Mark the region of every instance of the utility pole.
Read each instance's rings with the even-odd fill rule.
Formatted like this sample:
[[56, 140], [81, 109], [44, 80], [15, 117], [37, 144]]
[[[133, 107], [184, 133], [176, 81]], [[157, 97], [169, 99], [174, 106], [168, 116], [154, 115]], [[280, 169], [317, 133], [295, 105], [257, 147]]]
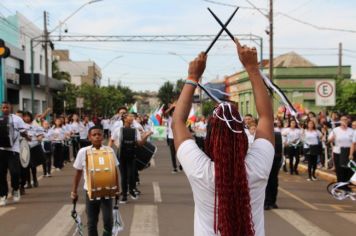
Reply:
[[47, 13], [48, 12], [44, 11], [44, 43], [45, 57], [44, 55], [45, 61], [45, 84], [46, 102], [46, 109], [51, 106], [50, 102], [49, 87], [49, 74], [48, 69], [49, 71], [48, 58], [48, 48], [49, 34], [47, 28]]
[[272, 82], [273, 80], [273, 0], [270, 0], [269, 18], [269, 77]]
[[338, 75], [340, 79], [342, 76], [342, 44], [340, 41], [339, 45], [338, 60]]

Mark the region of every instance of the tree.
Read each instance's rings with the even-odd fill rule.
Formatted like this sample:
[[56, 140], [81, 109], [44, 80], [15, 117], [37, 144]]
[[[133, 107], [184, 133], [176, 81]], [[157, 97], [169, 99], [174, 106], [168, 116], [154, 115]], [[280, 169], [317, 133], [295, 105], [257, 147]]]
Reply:
[[203, 108], [202, 114], [206, 117], [208, 117], [210, 114], [211, 116], [215, 107], [215, 102], [210, 100], [209, 100], [203, 103], [203, 107], [202, 110]]
[[52, 63], [52, 76], [54, 79], [67, 81], [70, 82], [71, 77], [69, 73], [68, 72], [60, 71], [58, 64], [58, 61], [56, 60], [55, 59]]
[[162, 104], [167, 104], [173, 102], [174, 98], [175, 100], [174, 91], [174, 86], [171, 82], [167, 81], [160, 87], [158, 93], [158, 97], [160, 100]]
[[355, 104], [356, 98], [356, 82], [352, 80], [348, 79], [336, 79], [336, 105], [333, 109], [340, 111], [341, 113], [348, 114], [356, 114], [356, 108]]
[[186, 82], [182, 79], [178, 79], [180, 80], [177, 80], [174, 90], [174, 95], [175, 93], [176, 98], [178, 98], [182, 90], [185, 83]]

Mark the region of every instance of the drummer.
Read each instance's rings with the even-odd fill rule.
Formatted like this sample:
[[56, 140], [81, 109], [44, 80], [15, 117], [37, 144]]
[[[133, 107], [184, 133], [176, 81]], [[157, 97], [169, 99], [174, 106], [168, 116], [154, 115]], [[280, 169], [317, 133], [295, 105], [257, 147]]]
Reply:
[[[86, 203], [86, 210], [88, 221], [88, 235], [91, 236], [98, 235], [98, 231], [97, 227], [99, 214], [101, 208], [102, 212], [104, 230], [103, 235], [110, 236], [112, 235], [113, 221], [113, 204], [111, 199], [102, 198], [98, 200], [90, 200], [87, 193], [88, 187], [87, 189], [86, 168], [86, 152], [92, 148], [98, 149], [105, 148], [110, 148], [102, 145], [103, 139], [103, 130], [98, 126], [94, 126], [89, 129], [88, 133], [88, 137], [92, 145], [80, 149], [77, 156], [73, 166], [76, 170], [76, 173], [74, 177], [73, 186], [72, 190], [71, 195], [72, 200], [76, 202], [78, 199], [78, 195], [77, 191], [82, 175], [84, 175], [84, 189], [86, 193], [85, 201]], [[118, 161], [115, 165], [118, 166]], [[112, 150], [113, 154], [115, 152]], [[116, 156], [115, 159], [117, 161]]]
[[73, 151], [73, 157], [76, 157], [77, 153], [79, 150], [79, 143], [80, 135], [79, 130], [80, 122], [79, 117], [77, 114], [73, 114], [71, 123], [70, 124], [70, 130], [72, 139]]
[[20, 151], [20, 144], [19, 140], [20, 136], [26, 137], [26, 133], [25, 124], [22, 119], [18, 116], [10, 113], [11, 107], [10, 103], [4, 101], [1, 106], [2, 108], [2, 117], [7, 118], [10, 124], [10, 127], [14, 128], [13, 132], [10, 132], [8, 138], [12, 140], [12, 146], [8, 147], [7, 145], [0, 145], [0, 203], [0, 207], [7, 204], [8, 191], [8, 187], [7, 174], [9, 169], [11, 179], [11, 185], [13, 192], [12, 194], [14, 203], [20, 201], [20, 190], [19, 192], [20, 184], [20, 159], [19, 155]]
[[[34, 187], [38, 187], [39, 186], [37, 178], [37, 171], [36, 167], [41, 164], [43, 164], [44, 155], [41, 144], [42, 139], [44, 136], [44, 132], [42, 127], [33, 124], [33, 118], [32, 113], [28, 112], [24, 112], [23, 118], [28, 135], [31, 139], [31, 141], [29, 141], [30, 151], [30, 162], [29, 166], [25, 169], [25, 175], [22, 176], [27, 178], [27, 188], [32, 188], [32, 182]], [[33, 180], [31, 182], [31, 175], [32, 173], [32, 178]]]

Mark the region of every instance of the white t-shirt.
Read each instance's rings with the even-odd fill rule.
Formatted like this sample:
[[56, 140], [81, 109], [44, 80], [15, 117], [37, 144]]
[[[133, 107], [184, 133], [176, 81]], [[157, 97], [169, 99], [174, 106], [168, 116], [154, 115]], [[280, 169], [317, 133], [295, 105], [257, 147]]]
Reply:
[[196, 123], [195, 124], [194, 126], [195, 136], [204, 138], [206, 137], [207, 129], [207, 124], [204, 122], [200, 121]]
[[290, 129], [292, 128], [287, 128], [283, 131], [282, 136], [283, 134], [286, 138], [285, 140], [289, 146], [290, 145], [292, 144], [295, 145], [299, 143], [301, 138], [301, 130], [298, 128]]
[[79, 131], [80, 139], [87, 139], [88, 137], [88, 132], [90, 128], [94, 126], [94, 123], [93, 122], [89, 122], [85, 124], [84, 123], [80, 123], [79, 127]]
[[26, 124], [25, 122], [25, 126], [27, 133], [27, 135], [30, 137], [31, 141], [27, 141], [31, 149], [32, 148], [40, 144], [38, 137], [42, 135], [44, 135], [44, 131], [42, 127], [41, 126], [33, 125], [32, 123], [30, 124]]
[[123, 127], [123, 121], [121, 120], [116, 120], [112, 125], [110, 131], [112, 133], [116, 131], [118, 129], [122, 127]]
[[337, 127], [336, 129], [335, 127], [329, 135], [329, 140], [333, 138], [334, 138], [334, 140], [335, 146], [340, 147], [351, 147], [352, 143], [353, 136], [354, 132], [351, 128], [348, 128], [345, 130], [340, 127]]
[[0, 147], [1, 150], [3, 150], [15, 152], [20, 153], [20, 141], [19, 143], [20, 137], [20, 133], [22, 133], [26, 131], [25, 123], [22, 118], [16, 115], [12, 114], [10, 114], [9, 117], [10, 126], [13, 127], [13, 136], [15, 137], [9, 137], [13, 140], [13, 144], [12, 147]]
[[[181, 144], [177, 151], [177, 156], [184, 170], [191, 185], [195, 204], [194, 221], [194, 236], [211, 236], [215, 235], [214, 230], [214, 211], [215, 189], [215, 177], [214, 164], [206, 154], [202, 152], [193, 140], [189, 139]], [[274, 158], [274, 147], [268, 140], [259, 138], [255, 140], [249, 149], [245, 161], [246, 168], [250, 193], [252, 217], [256, 236], [261, 236], [265, 235], [264, 226], [264, 208], [265, 190]]]
[[174, 139], [172, 127], [172, 120], [173, 122], [172, 116], [169, 116], [167, 120], [167, 130], [168, 138], [170, 139]]
[[51, 128], [48, 132], [48, 137], [51, 141], [56, 142], [63, 142], [65, 139], [65, 135], [66, 133], [64, 128], [63, 127], [61, 128]]
[[101, 125], [102, 125], [104, 130], [108, 130], [110, 127], [110, 120], [108, 119], [104, 119], [101, 121]]
[[[87, 190], [87, 185], [86, 166], [86, 154], [88, 150], [89, 150], [94, 147], [92, 145], [90, 146], [84, 147], [79, 150], [76, 157], [73, 167], [78, 170], [83, 170], [84, 180], [84, 190]], [[117, 167], [119, 164], [114, 151], [113, 149], [107, 146], [101, 146], [100, 150], [109, 149], [113, 153], [116, 164]]]
[[77, 122], [72, 122], [70, 125], [71, 132], [73, 132], [75, 134], [79, 133], [79, 125], [81, 125]]
[[310, 131], [306, 129], [305, 131], [304, 129], [303, 138], [304, 144], [306, 145], [305, 148], [306, 148], [310, 145], [318, 145], [320, 138], [321, 140], [322, 135], [320, 131], [318, 130], [314, 130]]
[[356, 143], [356, 130], [354, 130], [353, 133], [353, 137], [352, 142], [355, 143]]

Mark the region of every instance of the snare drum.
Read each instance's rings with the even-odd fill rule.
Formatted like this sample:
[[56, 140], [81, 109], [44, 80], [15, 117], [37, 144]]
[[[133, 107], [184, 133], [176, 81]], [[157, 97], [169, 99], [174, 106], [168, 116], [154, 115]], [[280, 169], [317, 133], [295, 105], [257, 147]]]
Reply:
[[107, 148], [98, 150], [91, 148], [87, 150], [86, 157], [86, 165], [87, 185], [88, 195], [90, 200], [99, 199], [103, 197], [108, 198], [112, 197], [116, 197], [119, 193], [118, 174], [116, 163], [115, 156], [112, 150]]
[[21, 138], [20, 141], [20, 159], [21, 165], [23, 168], [27, 168], [30, 162], [30, 150], [28, 142], [23, 138]]

